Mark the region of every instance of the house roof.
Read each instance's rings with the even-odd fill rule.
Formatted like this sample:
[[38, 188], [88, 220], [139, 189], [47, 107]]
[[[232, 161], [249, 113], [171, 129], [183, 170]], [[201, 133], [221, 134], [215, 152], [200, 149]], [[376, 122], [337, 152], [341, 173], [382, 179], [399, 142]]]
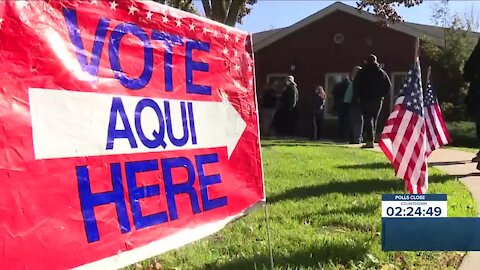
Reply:
[[[342, 11], [361, 18], [368, 21], [374, 22], [378, 22], [378, 17], [373, 14], [339, 2], [335, 2], [335, 3], [298, 22], [288, 27], [265, 31], [253, 34], [254, 52], [258, 51], [290, 34], [297, 31], [302, 28], [323, 18], [336, 11]], [[419, 24], [406, 22], [395, 22], [386, 26], [389, 28], [423, 40], [427, 39], [440, 46], [443, 44], [443, 28], [439, 27]], [[470, 32], [470, 35], [474, 38], [480, 38], [480, 33]]]
[[254, 33], [252, 36], [252, 40], [253, 44], [256, 44], [261, 41], [279, 32], [280, 31], [285, 29], [286, 27], [283, 28], [273, 29], [265, 31]]

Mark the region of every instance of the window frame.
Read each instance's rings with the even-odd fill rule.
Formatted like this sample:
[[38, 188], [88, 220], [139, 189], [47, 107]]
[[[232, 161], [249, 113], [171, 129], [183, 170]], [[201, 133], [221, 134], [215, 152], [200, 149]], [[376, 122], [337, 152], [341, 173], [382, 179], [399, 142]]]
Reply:
[[[327, 98], [326, 103], [325, 101], [324, 118], [327, 119], [338, 119], [338, 115], [329, 113], [330, 108], [334, 104], [330, 101], [333, 101], [333, 96], [331, 100], [329, 100], [329, 95], [330, 97], [331, 93], [329, 93], [328, 77], [332, 75], [337, 75], [341, 77], [345, 77], [344, 76], [348, 77], [350, 76], [350, 72], [327, 72], [325, 73], [324, 82], [324, 88], [326, 92]], [[331, 90], [333, 91], [333, 89], [334, 85], [333, 85]]]
[[[391, 108], [392, 108], [395, 101], [396, 95], [395, 91], [396, 87], [395, 82], [395, 76], [399, 75], [403, 75], [405, 76], [405, 80], [408, 74], [408, 71], [394, 71], [396, 72], [391, 72], [391, 78], [392, 86], [390, 92], [390, 102]], [[402, 87], [404, 83], [405, 83], [405, 81], [404, 79], [401, 84]]]

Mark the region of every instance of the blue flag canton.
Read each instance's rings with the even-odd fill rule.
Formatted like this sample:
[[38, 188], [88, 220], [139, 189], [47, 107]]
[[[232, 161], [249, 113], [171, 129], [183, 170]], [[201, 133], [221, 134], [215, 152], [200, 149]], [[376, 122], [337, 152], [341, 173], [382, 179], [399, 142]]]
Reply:
[[411, 111], [423, 117], [423, 107], [424, 105], [422, 89], [421, 74], [419, 63], [417, 62], [413, 67], [408, 73], [406, 81], [402, 93], [404, 97], [403, 104], [405, 105], [406, 109]]
[[433, 87], [430, 81], [428, 81], [427, 84], [426, 92], [424, 98], [424, 102], [425, 106], [430, 106], [438, 104], [438, 102], [437, 98], [434, 93], [433, 88]]

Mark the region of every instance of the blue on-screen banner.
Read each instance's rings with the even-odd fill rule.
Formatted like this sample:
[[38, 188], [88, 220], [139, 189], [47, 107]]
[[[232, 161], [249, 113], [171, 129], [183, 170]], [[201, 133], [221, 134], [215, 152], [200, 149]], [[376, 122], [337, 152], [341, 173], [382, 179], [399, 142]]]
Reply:
[[480, 218], [382, 218], [382, 250], [385, 251], [480, 251]]
[[382, 201], [446, 201], [447, 199], [447, 194], [430, 194], [416, 195], [396, 194], [382, 194]]

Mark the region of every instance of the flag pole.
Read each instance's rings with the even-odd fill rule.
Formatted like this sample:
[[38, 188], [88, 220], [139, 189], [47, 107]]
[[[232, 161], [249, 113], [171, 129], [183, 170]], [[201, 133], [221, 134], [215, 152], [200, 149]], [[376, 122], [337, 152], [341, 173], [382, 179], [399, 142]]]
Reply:
[[[417, 38], [415, 39], [414, 56], [414, 62], [416, 65], [418, 59], [419, 62], [419, 52], [420, 42], [419, 38]], [[407, 194], [408, 192], [408, 185], [407, 181], [404, 181], [404, 193]]]
[[415, 43], [415, 49], [414, 47], [415, 52], [414, 57], [415, 57], [414, 59], [415, 63], [419, 57], [419, 52], [420, 42], [419, 38], [416, 38]]
[[268, 202], [266, 202], [264, 207], [265, 213], [265, 220], [266, 224], [267, 236], [270, 259], [270, 264], [271, 270], [274, 270], [274, 264], [273, 251], [271, 239], [269, 221], [268, 206]]

